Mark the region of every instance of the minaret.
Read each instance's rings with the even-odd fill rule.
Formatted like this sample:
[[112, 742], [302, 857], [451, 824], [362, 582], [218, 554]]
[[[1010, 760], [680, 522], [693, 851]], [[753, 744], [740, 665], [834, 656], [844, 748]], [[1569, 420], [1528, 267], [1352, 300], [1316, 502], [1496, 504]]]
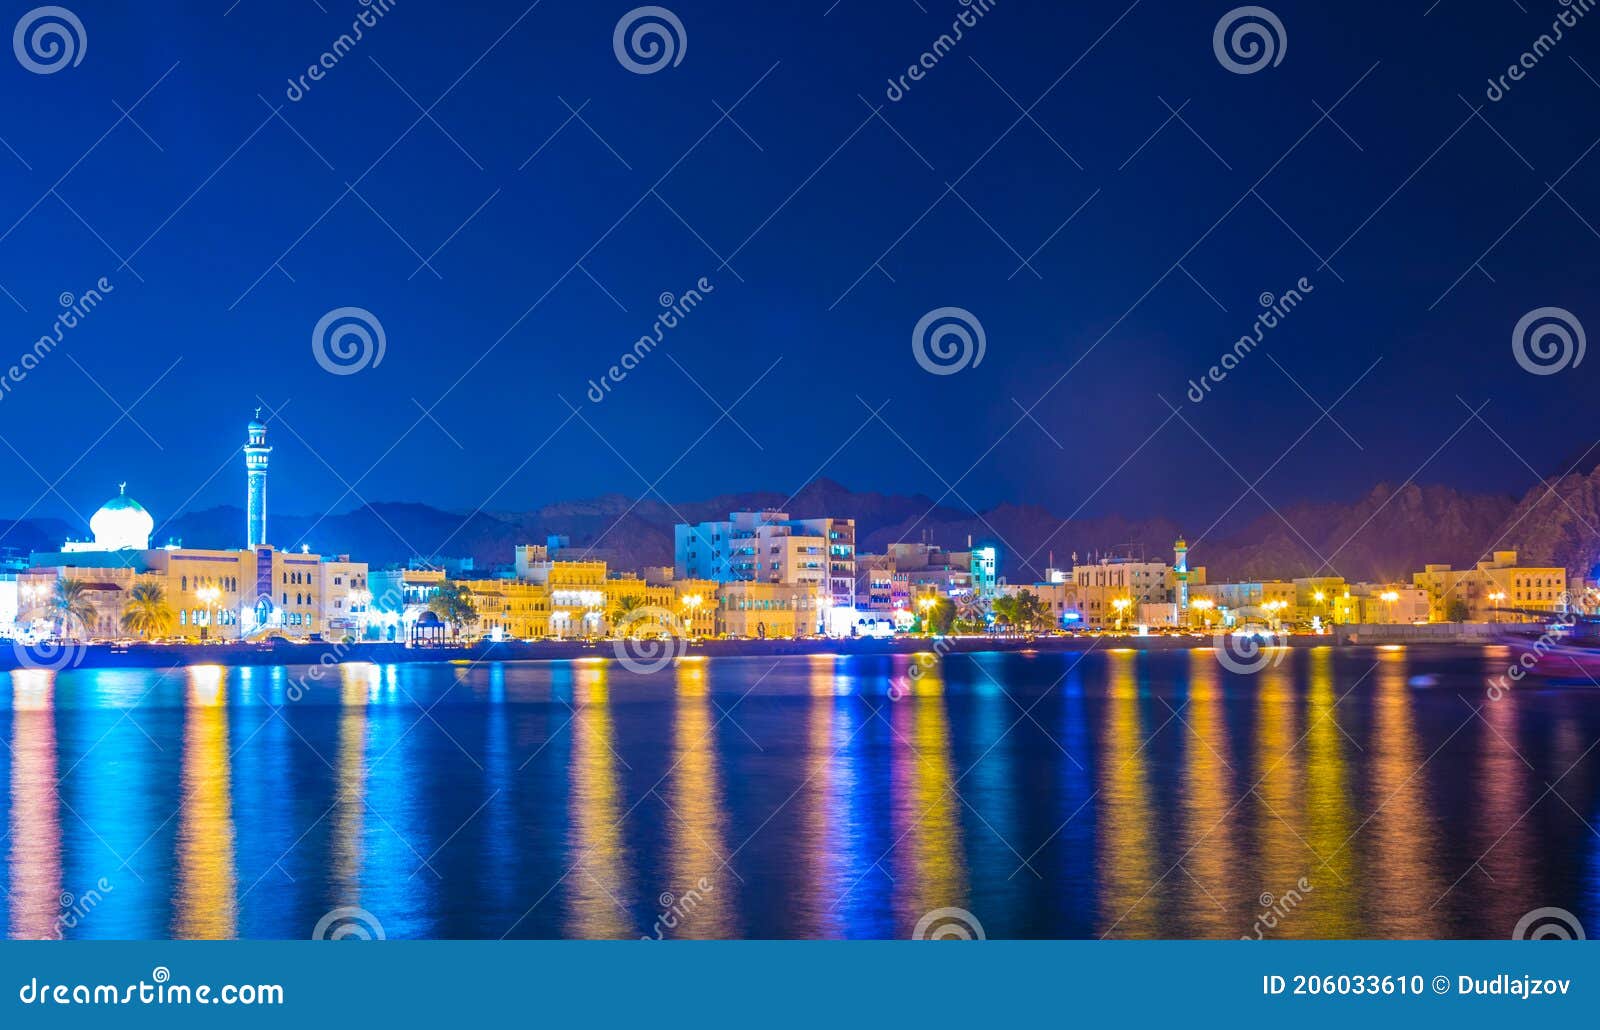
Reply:
[[258, 407], [248, 427], [248, 440], [244, 450], [247, 473], [247, 546], [252, 549], [266, 545], [266, 484], [269, 455], [272, 449], [266, 442], [266, 425], [261, 419], [261, 411]]
[[1189, 604], [1189, 576], [1187, 562], [1187, 542], [1181, 537], [1175, 541], [1174, 548], [1175, 556], [1174, 567], [1175, 577], [1177, 581], [1177, 593], [1178, 609], [1180, 613], [1187, 611]]

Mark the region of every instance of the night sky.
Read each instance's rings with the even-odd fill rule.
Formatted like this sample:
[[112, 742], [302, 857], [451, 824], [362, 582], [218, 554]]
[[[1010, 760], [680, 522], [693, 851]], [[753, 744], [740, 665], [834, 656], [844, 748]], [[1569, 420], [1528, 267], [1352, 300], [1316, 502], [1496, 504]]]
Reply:
[[[862, 490], [927, 494], [957, 508], [1032, 501], [1066, 513], [1215, 517], [1253, 482], [1272, 503], [1354, 497], [1382, 479], [1519, 493], [1595, 438], [1590, 402], [1600, 355], [1553, 375], [1530, 375], [1513, 359], [1512, 329], [1529, 310], [1553, 305], [1600, 329], [1600, 12], [1589, 14], [1497, 103], [1484, 91], [1566, 8], [1547, 0], [1271, 4], [1288, 37], [1278, 65], [1232, 74], [1213, 52], [1213, 28], [1233, 4], [1001, 1], [897, 103], [885, 91], [964, 8], [947, 0], [671, 1], [688, 42], [678, 63], [651, 74], [630, 73], [613, 51], [613, 30], [632, 4], [565, 1], [431, 4], [402, 0], [296, 103], [285, 92], [365, 7], [346, 0], [253, 0], [134, 4], [73, 0], [88, 40], [81, 63], [46, 75], [0, 60], [0, 277], [1, 369], [51, 329], [61, 293], [80, 294], [105, 275], [115, 291], [0, 403], [0, 516], [89, 514], [123, 479], [160, 522], [180, 508], [243, 503], [243, 428], [258, 402], [274, 411], [272, 505], [277, 512], [310, 513], [393, 499], [495, 511], [614, 492], [684, 501], [755, 488], [788, 494], [819, 474]], [[913, 358], [912, 329], [932, 308], [969, 309], [987, 335], [983, 362], [952, 375], [929, 375]], [[334, 376], [314, 360], [311, 331], [328, 311], [350, 305], [376, 314], [387, 336], [381, 365]], [[1264, 344], [1198, 405], [1184, 393], [1255, 320], [1261, 293], [1280, 295], [1304, 276], [1315, 288]], [[705, 276], [713, 291], [601, 404], [585, 393], [656, 319], [661, 293], [680, 295]], [[8, 3], [4, 26], [30, 10]]]

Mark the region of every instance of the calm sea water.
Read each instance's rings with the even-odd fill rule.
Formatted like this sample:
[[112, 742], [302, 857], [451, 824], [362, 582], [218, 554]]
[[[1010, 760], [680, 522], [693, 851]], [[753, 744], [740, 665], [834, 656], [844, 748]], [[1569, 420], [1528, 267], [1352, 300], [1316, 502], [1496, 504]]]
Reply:
[[343, 665], [298, 697], [295, 667], [0, 673], [3, 919], [12, 937], [306, 938], [329, 911], [350, 905], [390, 938], [617, 937], [664, 934], [677, 937], [907, 937], [932, 909], [963, 908], [993, 937], [1237, 937], [1257, 932], [1290, 937], [1507, 937], [1525, 912], [1558, 905], [1600, 933], [1600, 691], [1527, 685], [1496, 701], [1484, 689], [1508, 658], [1489, 650], [1298, 650], [1255, 677], [1228, 673], [1210, 652], [956, 655], [898, 700], [888, 692], [906, 657], [794, 657], [686, 661], [647, 676], [601, 661], [483, 665]]

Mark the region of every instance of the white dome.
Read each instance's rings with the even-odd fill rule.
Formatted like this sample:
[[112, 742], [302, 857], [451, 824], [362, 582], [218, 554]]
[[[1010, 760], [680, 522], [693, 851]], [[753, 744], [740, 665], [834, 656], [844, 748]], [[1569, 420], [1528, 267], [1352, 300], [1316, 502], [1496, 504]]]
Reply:
[[154, 528], [153, 518], [142, 506], [123, 492], [103, 505], [90, 519], [90, 527], [94, 535], [96, 548], [102, 550], [149, 549], [150, 536]]

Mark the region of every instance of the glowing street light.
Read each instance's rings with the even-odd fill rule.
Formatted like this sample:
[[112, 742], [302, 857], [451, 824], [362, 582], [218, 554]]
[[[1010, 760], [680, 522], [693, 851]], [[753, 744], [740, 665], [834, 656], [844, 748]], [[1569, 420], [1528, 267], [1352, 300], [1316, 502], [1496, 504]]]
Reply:
[[214, 616], [214, 605], [221, 595], [220, 589], [214, 587], [203, 587], [196, 591], [197, 598], [206, 604], [206, 622], [201, 626], [200, 639], [207, 640], [208, 632]]
[[1488, 598], [1495, 604], [1494, 617], [1493, 621], [1498, 622], [1498, 615], [1500, 604], [1506, 599], [1506, 594], [1502, 591], [1496, 591], [1489, 594]]
[[1120, 634], [1123, 626], [1123, 618], [1126, 611], [1132, 604], [1131, 600], [1127, 598], [1117, 598], [1112, 601], [1112, 607], [1117, 611], [1117, 629]]
[[697, 610], [704, 604], [704, 598], [699, 593], [682, 597], [681, 603], [687, 610], [686, 618], [688, 631], [692, 637], [694, 630], [694, 620]]

